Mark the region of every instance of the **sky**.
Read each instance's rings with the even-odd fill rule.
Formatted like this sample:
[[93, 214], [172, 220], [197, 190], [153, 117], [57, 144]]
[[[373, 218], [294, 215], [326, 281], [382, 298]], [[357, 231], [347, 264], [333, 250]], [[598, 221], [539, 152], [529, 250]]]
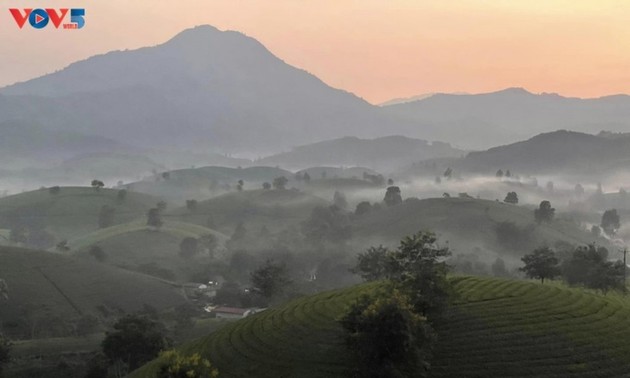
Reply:
[[[630, 0], [280, 0], [5, 0], [0, 5], [0, 87], [58, 70], [75, 61], [113, 50], [132, 49], [162, 43], [184, 29], [203, 24], [210, 24], [222, 30], [237, 30], [260, 41], [273, 53], [289, 64], [305, 69], [332, 86], [352, 92], [372, 103], [433, 92], [489, 92], [509, 87], [523, 87], [535, 93], [552, 92], [574, 97], [591, 97], [630, 92]], [[82, 7], [86, 9], [86, 26], [79, 30], [34, 29], [27, 25], [20, 31], [8, 10], [13, 8]]]

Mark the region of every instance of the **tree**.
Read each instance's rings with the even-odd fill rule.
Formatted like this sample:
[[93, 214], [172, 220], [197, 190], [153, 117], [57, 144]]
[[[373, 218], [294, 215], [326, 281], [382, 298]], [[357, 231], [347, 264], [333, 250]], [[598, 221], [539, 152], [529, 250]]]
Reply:
[[268, 190], [271, 189], [271, 184], [267, 182], [264, 182], [262, 185], [262, 186], [264, 190]]
[[99, 228], [106, 228], [112, 226], [114, 222], [114, 218], [115, 208], [108, 205], [103, 205], [100, 210], [98, 218], [98, 224]]
[[357, 257], [357, 265], [351, 269], [352, 272], [360, 275], [363, 280], [370, 281], [382, 280], [388, 278], [391, 269], [390, 265], [393, 258], [390, 254], [389, 250], [381, 245], [377, 247], [370, 247], [366, 252], [360, 253]]
[[496, 177], [498, 178], [502, 178], [504, 175], [503, 171], [500, 168], [496, 173]]
[[107, 255], [103, 249], [99, 246], [98, 245], [94, 245], [90, 247], [88, 254], [94, 258], [99, 262], [103, 262], [107, 259]]
[[334, 193], [333, 200], [333, 204], [339, 208], [343, 210], [344, 210], [348, 207], [348, 203], [347, 201], [344, 193], [339, 191], [335, 191]]
[[577, 247], [574, 251], [570, 258], [563, 262], [562, 270], [564, 278], [569, 285], [583, 285], [586, 287], [606, 292], [611, 289], [615, 289], [625, 291], [624, 282], [624, 264], [620, 261], [614, 262], [608, 261], [608, 250], [602, 247], [598, 247], [592, 245]]
[[62, 240], [56, 244], [55, 249], [60, 252], [68, 252], [70, 249], [69, 245], [68, 247], [68, 243], [67, 239], [63, 239], [65, 240]]
[[582, 185], [578, 183], [578, 184], [575, 185], [574, 192], [576, 197], [581, 198], [585, 193], [585, 191]]
[[546, 187], [547, 191], [551, 193], [554, 191], [554, 183], [552, 181], [548, 181], [550, 182], [547, 182]]
[[49, 193], [53, 195], [56, 195], [60, 193], [61, 188], [58, 186], [54, 186], [49, 188]]
[[355, 215], [360, 216], [368, 213], [372, 211], [372, 205], [367, 201], [363, 201], [358, 204], [357, 205], [355, 211]]
[[267, 260], [265, 264], [250, 274], [250, 279], [253, 291], [259, 294], [269, 300], [281, 294], [291, 282], [285, 265], [275, 263], [271, 260]]
[[602, 217], [601, 224], [601, 228], [606, 234], [610, 236], [614, 236], [620, 227], [620, 218], [616, 209], [611, 209], [605, 211]]
[[591, 233], [593, 237], [598, 238], [601, 236], [602, 231], [600, 227], [596, 225], [593, 225], [591, 228]]
[[326, 242], [335, 243], [343, 243], [349, 239], [352, 235], [351, 230], [350, 220], [347, 213], [335, 206], [322, 207], [317, 205], [312, 211], [310, 216], [302, 225], [302, 231], [305, 236], [307, 241], [314, 245], [321, 245]]
[[127, 197], [128, 192], [126, 189], [122, 189], [117, 192], [117, 199], [118, 203], [123, 203]]
[[243, 222], [239, 222], [236, 227], [234, 232], [231, 237], [231, 241], [235, 241], [242, 240], [244, 239], [247, 233], [247, 229], [245, 227]]
[[386, 279], [394, 283], [396, 289], [400, 290], [408, 296], [416, 312], [426, 315], [430, 312], [436, 313], [444, 309], [449, 291], [449, 286], [446, 276], [449, 268], [444, 261], [450, 254], [449, 248], [441, 247], [437, 244], [437, 238], [434, 233], [421, 231], [413, 235], [405, 237], [400, 243], [397, 249], [390, 251], [382, 247], [371, 248], [365, 253], [359, 255], [357, 265], [351, 270], [367, 280], [372, 279]]
[[208, 254], [211, 258], [213, 257], [217, 247], [218, 247], [218, 240], [216, 236], [212, 234], [204, 234], [199, 240], [199, 244], [206, 250]]
[[273, 180], [273, 185], [274, 189], [278, 190], [282, 190], [286, 189], [286, 186], [288, 182], [288, 180], [286, 177], [282, 176], [278, 177]]
[[163, 172], [161, 175], [164, 180], [169, 180], [170, 178], [170, 172]]
[[171, 350], [160, 353], [156, 378], [218, 378], [218, 370], [214, 368], [209, 360], [201, 357], [197, 352], [189, 356], [182, 355], [179, 351], [174, 350]]
[[428, 351], [434, 340], [433, 333], [425, 318], [414, 312], [413, 307], [405, 295], [395, 289], [390, 292], [371, 297], [365, 295], [359, 298], [340, 321], [342, 326], [346, 332], [346, 345], [355, 356], [357, 360], [357, 372], [351, 375], [371, 378], [408, 377], [421, 377], [426, 376], [428, 365]]
[[504, 176], [508, 178], [512, 177], [512, 175], [510, 171], [511, 170], [508, 170], [506, 171]]
[[238, 180], [237, 185], [237, 191], [243, 191], [244, 183], [244, 181], [242, 180]]
[[186, 206], [189, 211], [193, 212], [197, 210], [198, 205], [198, 201], [193, 199], [191, 200], [186, 200]]
[[303, 179], [304, 182], [306, 183], [310, 183], [311, 179], [310, 175], [306, 172], [304, 172]]
[[399, 187], [395, 186], [391, 186], [387, 188], [386, 193], [384, 199], [385, 204], [388, 206], [393, 206], [401, 204], [402, 202], [401, 192]]
[[91, 185], [95, 190], [99, 190], [101, 188], [105, 186], [103, 182], [99, 180], [94, 179], [93, 181], [92, 179]]
[[198, 253], [199, 243], [197, 239], [192, 237], [186, 237], [180, 242], [179, 251], [179, 255], [184, 258], [190, 258]]
[[509, 276], [509, 272], [507, 271], [506, 266], [504, 260], [499, 257], [498, 257], [491, 266], [491, 270], [493, 275], [499, 277], [505, 277]]
[[534, 210], [535, 219], [537, 223], [547, 222], [551, 222], [553, 220], [555, 213], [555, 209], [551, 207], [551, 202], [545, 200], [540, 203], [539, 208]]
[[519, 200], [518, 201], [518, 196], [516, 192], [508, 192], [504, 200], [505, 203], [516, 204], [518, 204]]
[[453, 172], [452, 168], [448, 167], [443, 174], [444, 177], [451, 180]]
[[3, 368], [6, 363], [10, 361], [10, 358], [11, 344], [8, 339], [6, 339], [1, 333], [0, 335], [0, 377], [4, 376], [3, 375]]
[[160, 210], [157, 208], [152, 208], [148, 211], [147, 216], [147, 225], [154, 228], [158, 229], [163, 225], [163, 221], [162, 219]]
[[171, 342], [165, 337], [166, 329], [162, 324], [145, 316], [139, 315], [127, 315], [116, 322], [113, 327], [113, 331], [107, 333], [105, 338], [102, 343], [103, 352], [107, 357], [111, 363], [121, 361], [126, 364], [130, 370], [134, 370], [142, 365], [158, 356], [159, 352], [168, 348]]
[[387, 185], [390, 186], [394, 185], [394, 180], [390, 178], [387, 180]]
[[559, 262], [555, 255], [554, 251], [547, 247], [542, 247], [535, 250], [531, 253], [524, 256], [521, 259], [526, 266], [519, 268], [519, 270], [525, 272], [527, 277], [535, 279], [540, 279], [543, 284], [545, 279], [552, 279], [560, 274], [560, 269], [558, 265]]

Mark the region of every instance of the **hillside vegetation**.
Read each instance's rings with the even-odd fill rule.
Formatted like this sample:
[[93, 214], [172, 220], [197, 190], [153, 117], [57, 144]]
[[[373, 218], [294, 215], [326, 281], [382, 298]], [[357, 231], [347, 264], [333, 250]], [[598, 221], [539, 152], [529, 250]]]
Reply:
[[[564, 242], [573, 245], [583, 245], [595, 241], [591, 233], [581, 229], [574, 223], [558, 219], [550, 223], [543, 223], [539, 225], [535, 223], [533, 209], [522, 206], [517, 206], [495, 201], [466, 198], [434, 198], [422, 200], [412, 199], [407, 200], [402, 204], [373, 212], [358, 218], [353, 226], [353, 234], [369, 245], [380, 243], [384, 240], [394, 243], [403, 237], [420, 229], [430, 229], [440, 235], [440, 240], [449, 242], [449, 246], [454, 253], [470, 253], [477, 247], [483, 250], [489, 249], [520, 257], [523, 251], [513, 251], [497, 242], [497, 226], [503, 222], [511, 222], [521, 229], [532, 228], [527, 240], [536, 240], [540, 245], [544, 244], [553, 245], [558, 242]], [[606, 245], [605, 240], [597, 240], [599, 244]]]
[[9, 289], [9, 298], [0, 302], [0, 311], [2, 318], [4, 333], [11, 334], [27, 329], [36, 337], [51, 331], [53, 321], [60, 320], [64, 322], [89, 314], [106, 317], [119, 311], [130, 312], [140, 310], [146, 304], [159, 310], [176, 306], [185, 303], [186, 299], [178, 289], [169, 284], [145, 275], [131, 272], [95, 262], [72, 258], [53, 253], [16, 248], [0, 247], [0, 278], [4, 279]]
[[[477, 277], [454, 277], [456, 299], [444, 318], [436, 327], [439, 337], [432, 364], [431, 377], [601, 377], [624, 376], [630, 367], [630, 348], [625, 341], [630, 335], [630, 300], [616, 295], [605, 296], [579, 289], [567, 288], [556, 284], [542, 285], [533, 282]], [[187, 353], [199, 352], [219, 368], [221, 377], [343, 377], [352, 362], [343, 345], [343, 332], [337, 320], [355, 298], [374, 289], [376, 284], [368, 284], [297, 299], [287, 304], [226, 326], [214, 333], [189, 344], [181, 349]], [[131, 378], [151, 378], [155, 368], [154, 362], [133, 373]]]
[[246, 228], [257, 232], [263, 225], [272, 231], [298, 224], [308, 217], [314, 207], [329, 205], [325, 200], [299, 191], [289, 190], [264, 190], [260, 189], [229, 193], [203, 202], [199, 202], [196, 209], [192, 211], [184, 207], [173, 210], [165, 219], [176, 219], [205, 226], [213, 226], [220, 231], [230, 234], [239, 222], [243, 222]]
[[123, 201], [118, 199], [118, 190], [107, 189], [103, 188], [97, 190], [87, 187], [60, 187], [58, 194], [51, 194], [48, 189], [41, 189], [1, 198], [0, 199], [0, 228], [9, 229], [20, 224], [33, 225], [37, 227], [42, 227], [52, 233], [57, 240], [70, 239], [98, 229], [98, 217], [101, 209], [105, 204], [114, 208], [113, 223], [119, 224], [128, 222], [139, 217], [144, 217], [149, 208], [154, 207], [159, 200], [155, 197], [140, 193], [128, 192]]

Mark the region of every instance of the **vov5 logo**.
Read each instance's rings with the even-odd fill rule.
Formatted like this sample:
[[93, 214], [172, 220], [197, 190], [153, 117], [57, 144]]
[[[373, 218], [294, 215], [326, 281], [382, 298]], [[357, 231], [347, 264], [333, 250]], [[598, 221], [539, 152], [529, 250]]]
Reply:
[[[80, 8], [74, 9], [62, 8], [57, 10], [52, 8], [38, 9], [27, 8], [22, 10], [14, 8], [9, 10], [21, 30], [28, 20], [28, 22], [34, 29], [42, 29], [51, 24], [57, 29], [63, 25], [63, 29], [80, 29], [84, 27], [85, 23], [85, 9]], [[63, 23], [69, 13], [70, 17], [70, 23]]]

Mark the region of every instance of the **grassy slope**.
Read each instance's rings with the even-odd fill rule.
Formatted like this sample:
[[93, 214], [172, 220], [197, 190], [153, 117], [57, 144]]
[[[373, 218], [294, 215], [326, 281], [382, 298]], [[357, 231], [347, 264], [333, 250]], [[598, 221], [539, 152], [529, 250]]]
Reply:
[[213, 193], [209, 189], [212, 183], [225, 184], [235, 187], [239, 180], [243, 180], [245, 189], [260, 188], [263, 182], [272, 182], [274, 178], [284, 176], [291, 181], [293, 175], [290, 171], [272, 167], [251, 167], [243, 169], [214, 166], [206, 167], [176, 170], [169, 172], [170, 176], [166, 181], [159, 176], [158, 181], [150, 179], [133, 183], [127, 185], [136, 191], [155, 195], [179, 202], [189, 199], [201, 200], [212, 197]]
[[[389, 208], [358, 218], [353, 228], [354, 236], [361, 238], [369, 245], [381, 243], [385, 240], [394, 244], [403, 237], [421, 230], [432, 230], [439, 234], [442, 242], [449, 241], [451, 249], [455, 252], [472, 252], [474, 245], [484, 249], [489, 248], [497, 250], [505, 249], [496, 244], [496, 227], [500, 222], [507, 221], [513, 222], [522, 228], [535, 223], [532, 209], [520, 206], [516, 206], [494, 201], [474, 199], [454, 198], [434, 198], [417, 201], [407, 201], [401, 205]], [[556, 220], [552, 223], [537, 226], [531, 238], [552, 245], [557, 241], [564, 241], [573, 244], [586, 244], [594, 241], [591, 234], [578, 228], [575, 224], [566, 221]], [[603, 244], [603, 240], [597, 242]]]
[[0, 247], [0, 278], [4, 278], [9, 288], [10, 300], [0, 302], [0, 308], [3, 322], [18, 318], [22, 309], [27, 309], [35, 313], [50, 313], [70, 319], [78, 317], [82, 313], [95, 313], [98, 305], [105, 305], [110, 308], [119, 308], [127, 312], [139, 310], [145, 303], [161, 310], [186, 302], [179, 290], [168, 284], [147, 276], [131, 272], [90, 261], [70, 258], [53, 253], [15, 248]]
[[98, 229], [98, 215], [102, 206], [107, 205], [115, 207], [114, 223], [118, 224], [124, 223], [145, 215], [149, 208], [154, 207], [159, 199], [145, 194], [129, 192], [125, 200], [119, 203], [117, 199], [118, 190], [104, 189], [96, 190], [86, 187], [62, 187], [59, 194], [53, 195], [46, 189], [42, 189], [11, 196], [0, 199], [0, 221], [5, 218], [10, 218], [15, 214], [26, 215], [41, 220], [58, 239], [69, 239]]
[[[599, 377], [626, 376], [630, 364], [630, 300], [614, 295], [603, 296], [580, 289], [570, 289], [559, 285], [481, 277], [457, 277], [453, 279], [458, 297], [442, 322], [436, 325], [439, 337], [432, 368], [432, 377]], [[336, 320], [361, 292], [370, 291], [375, 286], [363, 285], [303, 298], [227, 326], [212, 334], [187, 345], [184, 350], [189, 353], [200, 352], [218, 366], [222, 377], [342, 377], [351, 363], [342, 343], [342, 332]], [[131, 375], [132, 378], [152, 378], [155, 365], [150, 364]]]
[[164, 217], [168, 219], [177, 219], [201, 225], [207, 225], [208, 218], [211, 217], [218, 230], [230, 235], [239, 222], [244, 222], [245, 227], [249, 230], [256, 232], [265, 224], [269, 230], [274, 231], [293, 225], [297, 225], [311, 214], [313, 208], [317, 206], [325, 206], [329, 204], [322, 199], [305, 193], [292, 190], [265, 190], [261, 189], [230, 193], [199, 203], [196, 211], [192, 212], [185, 208], [176, 209]]
[[209, 262], [209, 256], [201, 253], [190, 259], [184, 259], [178, 255], [181, 241], [186, 237], [198, 238], [204, 235], [211, 234], [216, 235], [218, 242], [217, 253], [225, 249], [224, 245], [228, 237], [216, 231], [197, 225], [169, 220], [161, 227], [159, 232], [150, 229], [144, 220], [115, 226], [100, 230], [70, 241], [69, 245], [79, 256], [90, 257], [86, 255], [92, 245], [97, 245], [107, 253], [107, 263], [115, 265], [128, 267], [133, 269], [140, 265], [153, 264], [172, 271], [178, 280], [185, 281], [189, 280], [190, 272], [200, 265]]

